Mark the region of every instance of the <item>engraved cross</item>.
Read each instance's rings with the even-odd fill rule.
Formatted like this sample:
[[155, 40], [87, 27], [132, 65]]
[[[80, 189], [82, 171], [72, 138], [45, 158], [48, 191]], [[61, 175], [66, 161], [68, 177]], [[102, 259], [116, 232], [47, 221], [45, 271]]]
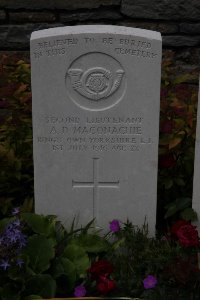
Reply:
[[99, 188], [119, 188], [119, 180], [114, 182], [108, 181], [109, 182], [99, 181], [98, 173], [99, 175], [99, 158], [93, 158], [93, 177], [92, 181], [84, 182], [80, 181], [80, 182], [72, 180], [72, 187], [75, 188], [92, 188], [93, 190], [93, 218], [96, 218], [97, 214], [97, 209], [99, 198], [99, 192], [98, 194]]

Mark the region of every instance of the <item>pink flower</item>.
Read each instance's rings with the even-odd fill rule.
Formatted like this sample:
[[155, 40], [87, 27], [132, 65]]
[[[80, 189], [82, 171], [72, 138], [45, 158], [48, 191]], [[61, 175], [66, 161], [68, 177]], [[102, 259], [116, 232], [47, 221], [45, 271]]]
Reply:
[[86, 294], [86, 290], [84, 286], [82, 285], [75, 287], [74, 294], [75, 297], [84, 297]]
[[110, 221], [110, 226], [109, 226], [111, 231], [114, 232], [118, 232], [120, 229], [120, 222], [118, 220], [114, 219], [111, 223]]
[[148, 275], [143, 281], [144, 288], [146, 289], [150, 289], [154, 288], [157, 284], [158, 283], [156, 277], [155, 277], [152, 275]]

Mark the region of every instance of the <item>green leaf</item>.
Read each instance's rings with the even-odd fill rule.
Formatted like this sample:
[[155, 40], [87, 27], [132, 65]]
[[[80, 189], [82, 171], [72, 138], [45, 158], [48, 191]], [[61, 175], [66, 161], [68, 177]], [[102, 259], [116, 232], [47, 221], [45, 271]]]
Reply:
[[47, 237], [51, 235], [55, 226], [55, 221], [44, 216], [39, 215], [32, 213], [24, 213], [23, 212], [22, 217], [35, 233], [43, 234]]
[[168, 178], [164, 180], [164, 183], [163, 181], [166, 190], [170, 189], [173, 185], [173, 180], [169, 178]]
[[191, 198], [187, 197], [182, 197], [184, 198], [177, 198], [176, 201], [177, 210], [179, 211], [191, 206]]
[[[22, 284], [23, 285], [26, 279], [24, 275], [24, 270], [23, 268], [25, 267], [21, 268], [18, 268], [20, 267], [15, 264], [13, 264], [11, 268], [8, 268], [7, 272], [7, 276], [13, 281], [17, 281], [17, 282]], [[28, 261], [26, 256], [20, 255], [20, 260], [21, 258], [24, 262], [23, 266], [25, 266], [27, 265], [27, 261]], [[27, 274], [28, 276], [27, 272], [28, 273], [26, 269], [26, 276]]]
[[169, 146], [169, 150], [171, 150], [171, 149], [176, 147], [176, 146], [180, 144], [183, 138], [178, 136], [174, 137], [171, 141], [170, 139]]
[[44, 298], [50, 298], [55, 296], [56, 288], [56, 283], [54, 279], [48, 274], [42, 274], [40, 275], [36, 275], [31, 278], [27, 281], [26, 288], [26, 294], [33, 295], [38, 295]]
[[22, 212], [28, 212], [33, 211], [33, 205], [34, 201], [32, 197], [28, 197], [26, 198], [25, 198], [23, 203], [21, 207], [20, 208]]
[[172, 203], [170, 207], [168, 209], [164, 217], [165, 219], [174, 215], [177, 211], [177, 209], [176, 204]]
[[125, 244], [125, 237], [122, 238], [117, 240], [113, 243], [112, 247], [114, 251], [117, 250]]
[[70, 244], [72, 245], [68, 245], [65, 249], [63, 255], [64, 258], [67, 258], [73, 262], [75, 266], [77, 274], [80, 276], [86, 274], [87, 269], [89, 268], [90, 264], [89, 258], [84, 248], [75, 244]]
[[93, 219], [87, 224], [86, 225], [83, 229], [82, 227], [82, 232], [83, 234], [87, 234], [89, 229], [92, 229], [90, 228], [94, 227], [94, 225], [95, 219]]
[[21, 292], [22, 291], [20, 291], [16, 288], [15, 287], [13, 284], [5, 284], [7, 285], [3, 286], [1, 293], [2, 300], [21, 300], [21, 295], [20, 297]]
[[178, 186], [185, 186], [185, 182], [182, 178], [178, 177], [180, 178], [175, 178], [175, 181]]
[[53, 268], [54, 272], [53, 273], [56, 278], [62, 275], [65, 275], [71, 277], [76, 277], [76, 271], [74, 263], [67, 258], [63, 257], [58, 260], [56, 260]]
[[[76, 268], [73, 262], [66, 258], [59, 258], [59, 259], [55, 261], [55, 263], [52, 268], [53, 273], [52, 273], [54, 278], [56, 278], [56, 281], [59, 282], [59, 277], [66, 278], [63, 280], [65, 280], [67, 288], [68, 291], [72, 291], [75, 285], [77, 279], [76, 272]], [[58, 287], [59, 289], [59, 286]]]
[[192, 76], [189, 72], [187, 73], [182, 75], [175, 78], [173, 83], [176, 84], [184, 83], [191, 79], [191, 75]]
[[67, 246], [64, 250], [64, 251], [63, 255], [67, 257], [68, 258], [73, 261], [80, 258], [82, 256], [86, 255], [86, 253], [83, 247], [76, 244], [72, 242], [72, 243]]
[[172, 216], [178, 212], [183, 210], [191, 206], [191, 199], [187, 197], [183, 198], [177, 198], [176, 201], [171, 203], [164, 207], [168, 210], [167, 211], [165, 215], [165, 218], [171, 217]]
[[52, 240], [45, 238], [47, 237], [36, 235], [34, 235], [28, 239], [28, 243], [27, 246], [24, 251], [24, 254], [28, 256], [29, 258], [29, 267], [36, 273], [41, 273], [49, 268], [50, 262], [51, 259], [54, 258], [55, 253], [54, 252], [54, 244]]
[[186, 208], [185, 210], [180, 213], [182, 214], [180, 214], [183, 219], [187, 221], [196, 221], [198, 220], [197, 213], [191, 208]]
[[75, 270], [75, 266], [69, 259], [65, 258], [61, 258], [61, 262], [63, 269], [64, 273], [62, 273], [68, 276], [66, 277], [73, 278], [75, 282], [76, 277]]
[[98, 253], [103, 252], [108, 250], [109, 246], [108, 242], [104, 239], [97, 235], [91, 234], [85, 234], [87, 235], [83, 235], [78, 239], [78, 243], [89, 253]]
[[81, 257], [75, 261], [74, 262], [75, 268], [76, 266], [77, 275], [82, 277], [86, 277], [85, 276], [87, 273], [87, 269], [88, 269], [90, 265], [90, 261], [89, 260], [88, 255], [84, 255], [86, 256]]

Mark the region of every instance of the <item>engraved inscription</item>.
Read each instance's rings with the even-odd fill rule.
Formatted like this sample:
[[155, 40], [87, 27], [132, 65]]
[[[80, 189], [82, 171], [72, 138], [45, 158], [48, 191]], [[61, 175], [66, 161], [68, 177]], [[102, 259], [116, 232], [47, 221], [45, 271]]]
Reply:
[[43, 41], [39, 41], [36, 45], [35, 49], [33, 53], [33, 57], [38, 60], [46, 56], [49, 58], [57, 56], [62, 56], [67, 55], [71, 52], [71, 48], [80, 48], [80, 44], [93, 47], [95, 44], [99, 44], [103, 45], [106, 49], [110, 48], [113, 51], [118, 55], [128, 55], [135, 56], [142, 59], [154, 59], [159, 55], [153, 51], [153, 45], [152, 41], [145, 39], [138, 39], [136, 36], [134, 39], [126, 38], [121, 38], [109, 36], [109, 35], [102, 38], [92, 35], [88, 36], [82, 38], [71, 35], [71, 37], [64, 39], [60, 38], [60, 39], [49, 39], [47, 38]]
[[41, 49], [55, 48], [61, 46], [70, 46], [77, 45], [78, 41], [78, 39], [76, 38], [66, 38], [64, 39], [47, 40], [38, 42], [38, 48]]
[[125, 92], [126, 86], [125, 71], [121, 65], [116, 59], [109, 55], [103, 53], [97, 52], [92, 52], [81, 56], [74, 60], [67, 70], [66, 77], [66, 83], [67, 91], [69, 95], [73, 102], [81, 108], [91, 110], [104, 110], [114, 106], [123, 98]]
[[111, 117], [107, 116], [101, 117], [88, 117], [66, 116], [57, 116], [53, 115], [47, 116], [47, 115], [43, 117], [43, 124], [42, 126], [47, 134], [47, 136], [38, 136], [37, 140], [40, 145], [46, 145], [49, 149], [49, 145], [53, 151], [81, 152], [88, 151], [92, 151], [96, 153], [104, 151], [109, 152], [136, 152], [143, 151], [147, 146], [151, 146], [153, 142], [151, 137], [149, 137], [145, 134], [144, 123], [145, 123], [143, 118], [139, 116], [123, 117]]
[[115, 48], [115, 51], [117, 54], [128, 55], [140, 57], [153, 59], [154, 58], [158, 55], [157, 54], [147, 51], [140, 50], [136, 49], [118, 48]]
[[93, 218], [96, 218], [97, 216], [98, 208], [99, 196], [98, 192], [99, 188], [119, 188], [119, 184], [120, 184], [119, 180], [117, 181], [108, 181], [110, 182], [100, 181], [99, 178], [99, 158], [93, 158], [93, 176], [92, 181], [84, 182], [80, 181], [76, 181], [72, 180], [72, 188], [92, 188], [93, 190]]
[[150, 49], [151, 47], [151, 43], [148, 41], [144, 41], [131, 39], [125, 38], [120, 38], [119, 40], [119, 44], [121, 45], [134, 47], [138, 49]]

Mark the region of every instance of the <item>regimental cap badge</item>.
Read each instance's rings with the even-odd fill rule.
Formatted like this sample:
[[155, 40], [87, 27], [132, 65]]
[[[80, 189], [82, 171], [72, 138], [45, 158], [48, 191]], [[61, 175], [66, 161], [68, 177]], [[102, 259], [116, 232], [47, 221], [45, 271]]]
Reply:
[[93, 67], [95, 68], [90, 68], [84, 71], [81, 69], [74, 69], [72, 68], [68, 70], [68, 75], [70, 76], [71, 82], [73, 89], [83, 96], [91, 100], [96, 101], [106, 98], [115, 93], [119, 87], [121, 83], [124, 73], [125, 72], [121, 69], [116, 70], [114, 74], [109, 70], [102, 67]]
[[119, 103], [124, 97], [126, 90], [127, 85], [126, 78], [125, 69], [118, 60], [110, 55], [100, 52], [90, 52], [79, 56], [71, 62], [67, 69], [65, 79], [66, 85], [66, 89], [68, 97], [67, 100], [70, 99], [80, 108], [92, 111], [98, 111], [102, 110], [109, 109]]

